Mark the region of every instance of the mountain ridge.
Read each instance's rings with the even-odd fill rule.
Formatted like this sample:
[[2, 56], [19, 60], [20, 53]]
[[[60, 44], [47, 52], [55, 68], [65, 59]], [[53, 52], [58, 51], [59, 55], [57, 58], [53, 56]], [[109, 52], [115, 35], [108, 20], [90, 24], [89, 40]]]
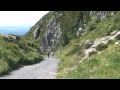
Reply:
[[[32, 40], [39, 44], [39, 49], [42, 53], [46, 53], [49, 48], [51, 51], [55, 51], [56, 56], [61, 60], [58, 67], [58, 78], [120, 78], [118, 68], [119, 70], [119, 65], [116, 63], [119, 63], [119, 34], [118, 35], [120, 28], [120, 12], [118, 11], [54, 11], [50, 12], [46, 15], [32, 27], [28, 33], [24, 36], [22, 37], [31, 40]], [[113, 72], [114, 74], [113, 75], [109, 72]], [[110, 39], [108, 38], [113, 38], [114, 36], [114, 39]], [[116, 52], [113, 51], [115, 50]]]
[[[55, 45], [50, 45], [50, 43], [52, 43], [52, 39], [53, 37], [54, 39], [54, 40], [57, 38], [61, 38], [62, 37], [63, 37], [61, 43], [63, 43], [62, 47], [63, 46], [67, 44], [68, 42], [69, 44], [69, 38], [70, 40], [76, 38], [77, 38], [77, 35], [78, 37], [81, 31], [83, 35], [85, 32], [86, 34], [87, 28], [90, 29], [94, 29], [94, 25], [93, 25], [94, 23], [92, 25], [92, 22], [97, 22], [103, 21], [108, 18], [105, 18], [111, 16], [115, 13], [116, 13], [115, 11], [111, 12], [103, 11], [52, 11], [47, 14], [34, 25], [26, 35], [25, 35], [28, 40], [29, 37], [29, 39], [37, 41], [40, 43], [40, 42], [43, 42], [41, 49], [42, 48], [46, 48], [45, 46], [47, 45], [48, 46], [52, 48], [52, 46], [54, 46], [55, 47], [57, 43]], [[46, 39], [48, 43], [45, 45], [44, 40], [42, 41], [41, 38], [43, 39], [43, 37], [46, 38]], [[58, 40], [56, 40], [57, 41], [53, 41], [54, 42], [58, 42]], [[58, 32], [58, 37], [56, 35]], [[89, 25], [90, 27], [86, 27]], [[53, 33], [53, 32], [57, 32], [57, 33]], [[47, 37], [49, 38], [51, 39], [47, 39]], [[65, 32], [67, 31], [68, 33]], [[110, 14], [112, 15], [109, 15]], [[90, 22], [90, 25], [89, 24]], [[62, 33], [64, 34], [61, 34]], [[56, 36], [56, 38], [55, 37]]]

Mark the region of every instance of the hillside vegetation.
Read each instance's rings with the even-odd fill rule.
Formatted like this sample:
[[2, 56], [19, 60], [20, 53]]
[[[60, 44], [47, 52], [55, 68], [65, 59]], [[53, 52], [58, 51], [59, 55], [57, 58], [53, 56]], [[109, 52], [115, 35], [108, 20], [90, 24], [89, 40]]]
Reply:
[[120, 13], [118, 12], [112, 17], [107, 18], [107, 20], [98, 22], [95, 22], [95, 25], [93, 29], [92, 27], [94, 26], [88, 26], [88, 31], [84, 35], [79, 38], [72, 40], [71, 41], [68, 45], [63, 48], [59, 49], [56, 53], [56, 54], [61, 60], [61, 62], [59, 64], [58, 74], [58, 78], [72, 78], [72, 79], [76, 78], [82, 79], [82, 78], [86, 79], [95, 78], [99, 79], [102, 78], [102, 79], [109, 78], [120, 78], [120, 70], [119, 72], [120, 66], [120, 43], [119, 33], [114, 40], [109, 40], [108, 43], [104, 44], [103, 44], [104, 42], [100, 44], [95, 47], [96, 51], [97, 52], [92, 51], [94, 52], [89, 53], [89, 57], [85, 58], [86, 57], [85, 52], [85, 50], [88, 50], [94, 43], [96, 41], [98, 42], [104, 38], [105, 39], [107, 39], [107, 37], [112, 37], [112, 34], [114, 34], [120, 31]]
[[118, 11], [54, 11], [50, 12], [46, 15], [33, 26], [30, 31], [22, 37], [28, 40], [34, 41], [39, 45], [39, 49], [41, 53], [45, 53], [49, 47], [50, 51], [55, 51], [56, 56], [61, 60], [58, 67], [58, 73], [57, 77], [60, 78], [120, 78], [120, 73], [119, 69], [120, 65], [120, 18], [120, 12]]
[[38, 62], [42, 60], [43, 60], [43, 58], [38, 52], [38, 45], [32, 41], [29, 41], [21, 39], [21, 37], [13, 35], [0, 35], [0, 75], [1, 75], [5, 74], [14, 69], [16, 69], [22, 66], [27, 65], [33, 64]]

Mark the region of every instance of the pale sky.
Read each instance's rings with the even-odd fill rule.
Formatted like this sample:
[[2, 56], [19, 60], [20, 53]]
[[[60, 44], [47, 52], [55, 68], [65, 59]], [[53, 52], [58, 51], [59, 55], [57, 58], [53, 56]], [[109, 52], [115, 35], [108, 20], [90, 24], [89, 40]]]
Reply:
[[0, 26], [28, 26], [28, 25], [32, 26], [46, 14], [50, 11], [0, 11]]

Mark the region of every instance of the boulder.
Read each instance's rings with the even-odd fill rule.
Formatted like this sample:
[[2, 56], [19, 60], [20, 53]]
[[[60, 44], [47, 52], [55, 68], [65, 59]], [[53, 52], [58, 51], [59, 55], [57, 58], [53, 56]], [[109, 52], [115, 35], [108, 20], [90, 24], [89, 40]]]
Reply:
[[104, 44], [108, 44], [108, 43], [110, 36], [107, 36], [100, 39], [97, 39], [91, 47], [94, 48], [98, 46], [99, 44], [103, 43]]
[[91, 48], [84, 51], [84, 53], [85, 57], [89, 57], [93, 54], [96, 54], [97, 52], [98, 51], [94, 48]]
[[115, 35], [118, 31], [119, 30], [116, 30], [112, 32], [111, 31], [110, 35]]
[[85, 49], [86, 49], [90, 48], [93, 44], [93, 41], [90, 41], [89, 39], [85, 41], [84, 46], [85, 44]]
[[116, 45], [120, 44], [118, 43], [120, 42], [115, 42]]
[[117, 33], [109, 38], [109, 40], [115, 40], [116, 37], [120, 35], [120, 31], [117, 32]]

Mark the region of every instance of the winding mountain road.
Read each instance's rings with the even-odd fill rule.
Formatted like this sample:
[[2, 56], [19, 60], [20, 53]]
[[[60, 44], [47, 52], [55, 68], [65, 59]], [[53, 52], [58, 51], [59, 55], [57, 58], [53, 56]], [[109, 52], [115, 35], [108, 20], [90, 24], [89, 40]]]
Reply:
[[0, 77], [0, 79], [56, 79], [57, 69], [59, 61], [59, 59], [53, 58], [44, 58], [46, 59], [41, 62], [40, 63], [28, 66], [25, 66], [21, 68], [18, 70], [16, 70], [12, 72], [8, 75], [4, 75], [3, 77]]

